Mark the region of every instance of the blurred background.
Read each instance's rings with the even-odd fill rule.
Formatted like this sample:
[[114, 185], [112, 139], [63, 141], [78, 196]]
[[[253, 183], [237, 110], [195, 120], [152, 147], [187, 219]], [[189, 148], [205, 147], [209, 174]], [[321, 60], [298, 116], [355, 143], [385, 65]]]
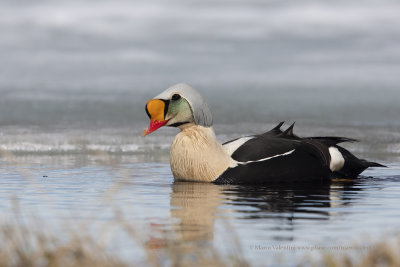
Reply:
[[[270, 0], [202, 1], [193, 0], [103, 1], [78, 0], [62, 1], [39, 0], [27, 1], [2, 0], [0, 11], [0, 124], [3, 134], [3, 145], [7, 147], [4, 135], [13, 138], [22, 131], [46, 132], [88, 128], [128, 128], [131, 134], [136, 136], [147, 126], [148, 120], [144, 111], [145, 101], [177, 82], [187, 82], [202, 92], [212, 108], [216, 125], [239, 125], [245, 122], [263, 126], [283, 120], [297, 121], [299, 125], [314, 124], [334, 127], [340, 125], [344, 127], [357, 125], [396, 128], [400, 127], [400, 2], [392, 0], [365, 0], [321, 1]], [[253, 125], [245, 127], [241, 133], [257, 128]]]

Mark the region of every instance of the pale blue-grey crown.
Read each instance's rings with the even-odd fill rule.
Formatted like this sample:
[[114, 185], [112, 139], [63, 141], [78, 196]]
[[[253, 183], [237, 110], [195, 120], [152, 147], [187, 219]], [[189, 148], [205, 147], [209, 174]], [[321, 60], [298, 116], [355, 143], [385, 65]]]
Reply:
[[212, 115], [210, 110], [204, 98], [200, 95], [196, 89], [185, 83], [179, 83], [170, 87], [155, 97], [155, 99], [162, 99], [167, 100], [171, 99], [172, 95], [177, 94], [184, 98], [188, 102], [192, 109], [195, 122], [198, 125], [208, 127], [212, 126], [213, 122]]

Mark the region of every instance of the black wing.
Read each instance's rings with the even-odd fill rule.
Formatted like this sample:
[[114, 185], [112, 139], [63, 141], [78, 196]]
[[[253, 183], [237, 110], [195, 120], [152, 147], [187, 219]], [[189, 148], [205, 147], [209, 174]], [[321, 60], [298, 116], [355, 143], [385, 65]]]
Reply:
[[328, 181], [330, 177], [329, 167], [321, 164], [321, 159], [310, 153], [309, 152], [298, 147], [294, 151], [283, 156], [274, 157], [264, 161], [258, 161], [242, 164], [239, 163], [236, 167], [229, 168], [218, 178], [213, 182], [217, 184], [267, 184], [282, 183], [305, 182], [321, 182]]
[[[293, 133], [293, 123], [289, 128], [284, 131], [280, 129], [284, 122], [280, 122], [276, 127], [269, 131], [262, 134], [249, 137], [236, 139], [229, 142], [225, 143], [232, 151], [231, 157], [238, 162], [237, 167], [229, 168], [214, 182], [218, 183], [257, 183], [265, 183], [265, 177], [268, 177], [268, 182], [294, 181], [301, 180], [308, 181], [323, 180], [330, 177], [338, 177], [355, 178], [368, 167], [384, 167], [383, 165], [357, 158], [351, 153], [337, 144], [344, 142], [354, 142], [358, 140], [344, 137], [311, 137], [301, 138]], [[330, 146], [337, 148], [344, 158], [345, 163], [341, 170], [333, 173], [330, 169], [331, 156], [329, 150]], [[230, 143], [234, 141], [238, 141], [235, 143]]]
[[[265, 133], [255, 136], [244, 143], [233, 152], [231, 156], [235, 161], [241, 162], [256, 161], [271, 157], [275, 157], [293, 150], [300, 150], [309, 154], [314, 157], [319, 159], [322, 165], [326, 166], [329, 165], [330, 157], [328, 146], [319, 140], [297, 137], [299, 136], [294, 135], [293, 130], [294, 122], [289, 128], [282, 132], [279, 128], [284, 124], [281, 122], [273, 129]], [[230, 143], [228, 142], [224, 144]]]

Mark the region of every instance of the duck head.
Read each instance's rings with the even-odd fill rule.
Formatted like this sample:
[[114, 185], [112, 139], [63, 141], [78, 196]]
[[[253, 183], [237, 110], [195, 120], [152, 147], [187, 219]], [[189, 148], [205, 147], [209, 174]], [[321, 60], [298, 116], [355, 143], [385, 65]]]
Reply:
[[163, 126], [178, 127], [190, 123], [192, 123], [206, 127], [212, 126], [212, 117], [210, 109], [202, 96], [191, 86], [185, 83], [179, 83], [167, 89], [146, 103], [145, 110], [150, 119], [150, 123], [148, 129], [144, 130], [143, 135], [144, 136], [153, 132]]

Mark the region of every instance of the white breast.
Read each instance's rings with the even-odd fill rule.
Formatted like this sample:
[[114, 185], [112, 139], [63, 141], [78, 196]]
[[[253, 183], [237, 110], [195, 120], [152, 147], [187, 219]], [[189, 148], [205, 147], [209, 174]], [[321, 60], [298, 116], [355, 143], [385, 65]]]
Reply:
[[212, 127], [204, 127], [195, 125], [184, 129], [176, 136], [172, 144], [170, 152], [170, 161], [172, 173], [176, 179], [181, 180], [211, 182], [218, 178], [227, 168], [235, 166], [236, 164], [217, 141], [214, 133]]

